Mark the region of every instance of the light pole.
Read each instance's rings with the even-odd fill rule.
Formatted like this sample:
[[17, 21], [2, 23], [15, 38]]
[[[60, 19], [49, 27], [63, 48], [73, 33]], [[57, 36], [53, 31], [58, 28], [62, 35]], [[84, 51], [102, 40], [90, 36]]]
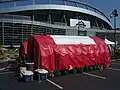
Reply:
[[115, 56], [116, 44], [116, 18], [118, 15], [117, 9], [113, 10], [115, 11], [112, 11], [111, 15], [114, 19], [114, 40], [115, 44], [114, 49], [114, 56]]

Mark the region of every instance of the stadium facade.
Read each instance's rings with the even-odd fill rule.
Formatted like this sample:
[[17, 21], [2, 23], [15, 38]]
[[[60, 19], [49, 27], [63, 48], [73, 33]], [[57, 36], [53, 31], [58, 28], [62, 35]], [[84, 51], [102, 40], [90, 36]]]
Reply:
[[[15, 46], [20, 44], [22, 41], [26, 40], [29, 35], [36, 34], [41, 35], [39, 34], [60, 35], [76, 35], [81, 36], [79, 35], [95, 36], [99, 36], [103, 38], [107, 37], [109, 39], [113, 41], [114, 35], [113, 37], [114, 30], [112, 30], [112, 26], [110, 21], [106, 15], [102, 12], [94, 7], [93, 7], [90, 5], [80, 2], [80, 0], [27, 0], [17, 1], [15, 0], [11, 2], [4, 2], [4, 0], [0, 4], [0, 43], [5, 46], [15, 45]], [[117, 38], [120, 36], [120, 34], [119, 36], [120, 31], [117, 31]]]

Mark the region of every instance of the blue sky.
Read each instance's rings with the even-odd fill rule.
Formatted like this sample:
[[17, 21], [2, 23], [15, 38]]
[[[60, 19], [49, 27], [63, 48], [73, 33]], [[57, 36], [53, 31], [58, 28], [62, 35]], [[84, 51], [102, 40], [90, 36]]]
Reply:
[[108, 17], [109, 18], [110, 18], [111, 22], [113, 22], [113, 18], [112, 20], [109, 16], [110, 16], [110, 13], [115, 9], [117, 9], [119, 14], [119, 16], [117, 18], [117, 27], [120, 28], [120, 0], [87, 0], [87, 3], [93, 6], [94, 6], [105, 13]]

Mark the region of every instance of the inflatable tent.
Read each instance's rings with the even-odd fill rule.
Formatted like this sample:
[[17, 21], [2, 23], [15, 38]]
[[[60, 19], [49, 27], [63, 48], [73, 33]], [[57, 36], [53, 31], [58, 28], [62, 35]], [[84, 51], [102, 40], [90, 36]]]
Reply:
[[27, 53], [27, 49], [28, 45], [27, 41], [25, 41], [21, 43], [19, 50], [19, 54], [20, 58], [24, 60], [26, 57]]
[[81, 68], [87, 66], [100, 65], [104, 65], [108, 67], [110, 66], [110, 57], [108, 48], [106, 44], [103, 40], [98, 37], [79, 36], [64, 36], [52, 35], [42, 36], [36, 35], [34, 36], [30, 36], [28, 40], [28, 51], [27, 58], [29, 62], [34, 62], [34, 69], [44, 68], [52, 73], [56, 70], [60, 71], [66, 69], [64, 70], [69, 70], [73, 68]]

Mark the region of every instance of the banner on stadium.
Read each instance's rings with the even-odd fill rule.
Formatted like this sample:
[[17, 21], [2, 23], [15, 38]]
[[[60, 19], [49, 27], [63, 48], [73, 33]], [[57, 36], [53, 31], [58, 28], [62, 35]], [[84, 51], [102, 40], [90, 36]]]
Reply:
[[91, 28], [90, 23], [90, 21], [81, 20], [75, 19], [70, 19], [70, 26], [76, 27], [74, 26], [79, 27], [77, 26], [81, 27], [86, 28]]

